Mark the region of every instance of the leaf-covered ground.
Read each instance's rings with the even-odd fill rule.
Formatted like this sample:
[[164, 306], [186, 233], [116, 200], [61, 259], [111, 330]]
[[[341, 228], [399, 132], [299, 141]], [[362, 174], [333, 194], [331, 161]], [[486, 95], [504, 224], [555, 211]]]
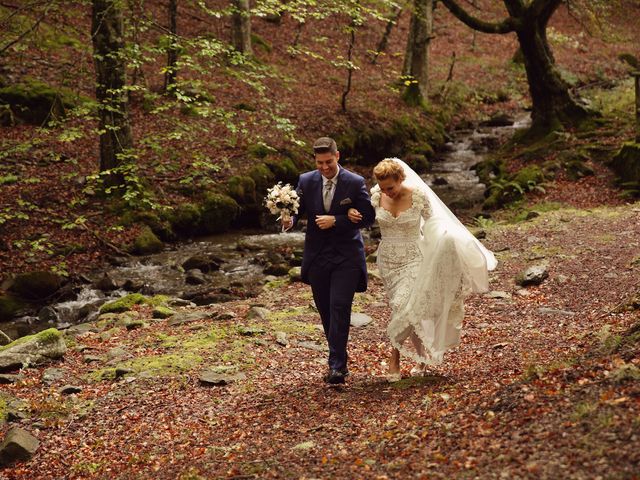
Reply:
[[[640, 246], [640, 204], [581, 209], [563, 208], [522, 223], [489, 225], [486, 244], [496, 252], [501, 263], [491, 278], [492, 295], [475, 295], [468, 302], [461, 346], [446, 356], [446, 362], [429, 377], [409, 377], [410, 363], [402, 367], [406, 378], [395, 385], [384, 381], [388, 348], [384, 331], [389, 312], [380, 282], [373, 277], [369, 291], [356, 297], [355, 309], [373, 316], [373, 324], [352, 330], [349, 349], [351, 375], [345, 387], [327, 387], [321, 381], [327, 354], [313, 348], [324, 345], [308, 287], [300, 283], [274, 282], [252, 301], [180, 310], [205, 313], [209, 318], [176, 326], [150, 318], [150, 307], [139, 307], [137, 313], [146, 325], [133, 331], [106, 321], [99, 332], [78, 335], [63, 361], [54, 366], [64, 370], [64, 377], [48, 386], [41, 382], [46, 367], [24, 370], [24, 381], [1, 389], [23, 400], [28, 418], [16, 423], [35, 434], [42, 443], [34, 458], [0, 472], [6, 479], [97, 478], [508, 478], [634, 479], [640, 470], [640, 345], [637, 312], [620, 308], [639, 292]], [[223, 365], [238, 367], [247, 378], [225, 387], [202, 386], [198, 379], [200, 370]], [[527, 264], [548, 263], [550, 276], [540, 287], [516, 287], [513, 279]], [[251, 306], [263, 306], [271, 312], [266, 320], [246, 318]], [[65, 396], [57, 391], [64, 384], [81, 385], [81, 393]], [[118, 365], [132, 372], [114, 380], [108, 377]]]

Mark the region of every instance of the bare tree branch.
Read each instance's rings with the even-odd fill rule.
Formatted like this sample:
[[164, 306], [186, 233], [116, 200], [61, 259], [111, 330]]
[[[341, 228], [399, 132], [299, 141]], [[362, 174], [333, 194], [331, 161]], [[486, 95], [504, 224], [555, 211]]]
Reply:
[[485, 33], [496, 34], [505, 34], [515, 31], [519, 26], [519, 20], [513, 17], [509, 17], [500, 22], [490, 22], [479, 19], [471, 15], [465, 10], [454, 0], [441, 0], [448, 10], [461, 21], [471, 28]]

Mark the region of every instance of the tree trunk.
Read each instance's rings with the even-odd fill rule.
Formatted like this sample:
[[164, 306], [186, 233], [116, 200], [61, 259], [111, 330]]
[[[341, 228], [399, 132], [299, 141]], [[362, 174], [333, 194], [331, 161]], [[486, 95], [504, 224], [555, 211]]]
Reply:
[[[124, 48], [122, 18], [117, 0], [92, 0], [92, 36], [96, 77], [96, 96], [99, 106], [100, 154], [100, 171], [110, 170], [120, 165], [126, 156], [130, 154], [133, 147], [133, 142], [128, 113], [127, 95], [124, 89], [126, 82]], [[119, 181], [117, 177], [111, 177], [112, 184]]]
[[532, 131], [551, 131], [563, 125], [574, 125], [588, 116], [587, 110], [576, 102], [569, 90], [569, 86], [561, 77], [556, 67], [554, 58], [546, 38], [546, 24], [531, 18], [531, 20], [522, 22], [524, 26], [516, 31], [523, 56], [533, 106], [532, 117]]
[[232, 20], [232, 42], [235, 49], [246, 55], [252, 55], [251, 28], [251, 21], [249, 0], [232, 0], [233, 11]]
[[167, 52], [167, 68], [165, 74], [165, 81], [164, 88], [165, 92], [171, 92], [175, 87], [177, 75], [177, 61], [178, 57], [177, 34], [177, 0], [169, 0], [168, 7], [168, 15], [170, 36], [169, 45]]
[[416, 106], [422, 104], [427, 97], [428, 87], [429, 44], [432, 37], [434, 0], [414, 0], [414, 11], [411, 18], [409, 38], [408, 40], [403, 73], [406, 78], [406, 87], [403, 93], [403, 98], [408, 104]]

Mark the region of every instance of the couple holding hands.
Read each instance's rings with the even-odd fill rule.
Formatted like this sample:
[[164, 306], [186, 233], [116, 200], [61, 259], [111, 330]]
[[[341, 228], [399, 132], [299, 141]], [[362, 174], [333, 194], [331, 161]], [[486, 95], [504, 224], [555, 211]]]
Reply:
[[283, 227], [288, 230], [305, 214], [308, 218], [302, 267], [302, 280], [310, 285], [329, 347], [328, 372], [323, 379], [330, 384], [343, 384], [347, 375], [347, 344], [354, 293], [367, 290], [367, 274], [364, 247], [360, 229], [368, 227], [377, 219], [380, 227], [382, 239], [378, 248], [377, 261], [391, 310], [387, 331], [392, 348], [388, 374], [389, 381], [400, 381], [400, 355], [405, 356], [416, 362], [415, 372], [422, 373], [428, 366], [440, 364], [446, 351], [459, 344], [464, 311], [464, 299], [471, 292], [482, 292], [488, 290], [488, 271], [494, 269], [497, 263], [493, 254], [478, 241], [451, 212], [415, 171], [400, 159], [384, 159], [374, 167], [373, 173], [377, 183], [368, 194], [363, 178], [340, 166], [337, 145], [331, 138], [321, 137], [314, 142], [313, 149], [317, 169], [300, 175], [297, 187], [300, 204], [298, 213], [290, 219], [283, 220]]

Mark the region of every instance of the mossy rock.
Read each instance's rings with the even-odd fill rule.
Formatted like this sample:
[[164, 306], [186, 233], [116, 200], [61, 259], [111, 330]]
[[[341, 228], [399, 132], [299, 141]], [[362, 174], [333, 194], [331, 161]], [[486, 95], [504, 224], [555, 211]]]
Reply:
[[162, 217], [153, 211], [137, 211], [131, 213], [131, 220], [129, 220], [129, 214], [125, 214], [123, 217], [123, 223], [127, 224], [142, 223], [148, 226], [155, 235], [164, 241], [172, 241], [176, 239], [170, 221], [167, 219]]
[[425, 155], [413, 153], [414, 154], [409, 154], [405, 157], [405, 161], [412, 169], [418, 173], [425, 173], [429, 171], [431, 166]]
[[226, 195], [217, 193], [210, 192], [206, 194], [201, 211], [201, 222], [202, 230], [206, 233], [221, 233], [227, 231], [239, 214], [240, 208], [237, 202], [232, 198]]
[[595, 173], [594, 169], [588, 165], [581, 159], [573, 159], [575, 160], [570, 160], [564, 163], [564, 167], [566, 171], [568, 178], [573, 181], [576, 181], [584, 177], [594, 175]]
[[36, 271], [17, 275], [11, 282], [9, 287], [9, 291], [24, 299], [33, 300], [43, 300], [49, 297], [59, 290], [64, 283], [64, 279], [60, 276], [48, 271]]
[[155, 307], [152, 313], [152, 317], [158, 319], [165, 319], [175, 315], [175, 311], [167, 307], [163, 306], [159, 306]]
[[256, 196], [256, 183], [254, 179], [248, 176], [243, 176], [237, 175], [230, 177], [227, 181], [227, 191], [230, 197], [234, 199], [239, 205], [254, 205], [257, 203]]
[[143, 304], [147, 302], [147, 298], [143, 295], [138, 293], [132, 293], [124, 296], [114, 301], [106, 303], [100, 307], [100, 314], [111, 313], [120, 313], [125, 312], [130, 310], [134, 305]]
[[493, 210], [505, 205], [522, 199], [525, 193], [531, 190], [544, 181], [545, 176], [541, 168], [537, 165], [530, 165], [507, 177], [499, 177], [491, 182], [487, 197], [483, 204], [483, 210]]
[[27, 305], [21, 300], [17, 298], [10, 295], [0, 295], [0, 321], [7, 321], [13, 318], [20, 310], [24, 309]]
[[275, 177], [275, 181], [281, 181], [285, 183], [293, 184], [296, 182], [300, 172], [291, 158], [280, 156], [271, 155], [265, 158], [265, 165], [271, 170]]
[[640, 183], [640, 143], [630, 142], [624, 144], [619, 153], [615, 156], [610, 164], [610, 168], [615, 172], [619, 179], [620, 183]]
[[248, 147], [248, 153], [252, 156], [256, 158], [262, 159], [269, 155], [276, 153], [277, 151], [276, 149], [264, 143], [256, 143], [258, 144], [253, 144]]
[[486, 185], [490, 185], [493, 180], [505, 177], [506, 173], [506, 165], [504, 160], [492, 158], [489, 158], [475, 165], [475, 170], [480, 180], [480, 182]]
[[191, 203], [186, 203], [180, 205], [174, 209], [170, 216], [170, 221], [172, 229], [177, 233], [183, 235], [191, 235], [197, 232], [200, 227], [202, 214], [199, 207]]
[[9, 105], [15, 118], [34, 125], [43, 125], [49, 120], [63, 117], [67, 110], [86, 100], [76, 95], [68, 89], [56, 88], [37, 80], [28, 78], [16, 84], [0, 88], [0, 102]]
[[132, 253], [139, 255], [145, 255], [157, 253], [163, 250], [164, 246], [163, 242], [158, 238], [148, 226], [145, 226], [142, 231], [135, 240], [132, 249]]
[[273, 173], [265, 163], [262, 163], [255, 165], [249, 170], [248, 175], [254, 180], [256, 187], [256, 192], [263, 193], [275, 183], [275, 176]]

